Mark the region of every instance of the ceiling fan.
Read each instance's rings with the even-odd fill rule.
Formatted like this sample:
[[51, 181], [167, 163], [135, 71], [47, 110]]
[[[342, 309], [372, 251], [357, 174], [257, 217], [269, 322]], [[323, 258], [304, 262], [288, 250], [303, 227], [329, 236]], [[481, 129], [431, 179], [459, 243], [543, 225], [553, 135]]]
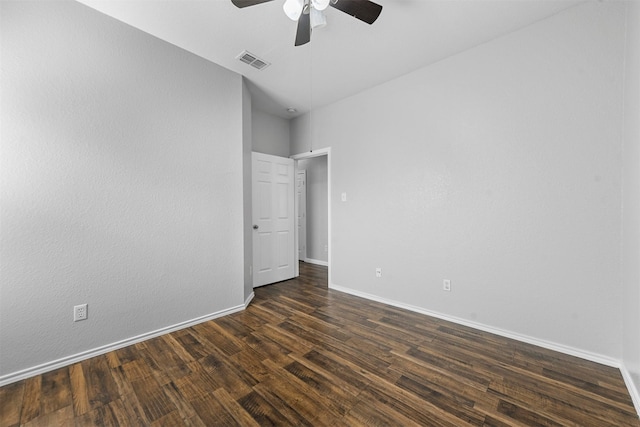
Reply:
[[[284, 11], [287, 16], [298, 23], [295, 42], [295, 46], [299, 46], [310, 42], [312, 28], [318, 28], [326, 25], [326, 19], [322, 12], [329, 6], [339, 10], [369, 24], [373, 24], [380, 14], [382, 10], [382, 6], [371, 1], [367, 0], [286, 0], [283, 6]], [[274, 0], [231, 0], [236, 7], [241, 8], [252, 6], [273, 1]]]

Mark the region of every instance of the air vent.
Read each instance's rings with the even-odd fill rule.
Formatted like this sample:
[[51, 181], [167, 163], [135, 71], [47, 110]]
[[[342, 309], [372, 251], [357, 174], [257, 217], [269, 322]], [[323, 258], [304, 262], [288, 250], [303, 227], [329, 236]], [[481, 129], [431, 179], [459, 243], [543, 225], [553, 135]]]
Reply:
[[243, 52], [235, 58], [238, 59], [242, 62], [247, 64], [259, 70], [262, 70], [268, 67], [271, 64], [266, 61], [257, 57], [257, 56], [247, 51], [243, 51]]

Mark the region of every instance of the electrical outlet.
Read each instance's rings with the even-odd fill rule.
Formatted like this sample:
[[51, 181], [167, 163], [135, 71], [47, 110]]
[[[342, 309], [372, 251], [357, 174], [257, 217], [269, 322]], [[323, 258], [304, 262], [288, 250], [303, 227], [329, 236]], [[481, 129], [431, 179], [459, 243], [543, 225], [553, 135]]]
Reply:
[[87, 305], [88, 304], [81, 304], [83, 305], [78, 305], [74, 306], [74, 322], [80, 321], [82, 320], [86, 320], [88, 316]]
[[451, 281], [447, 279], [444, 279], [443, 282], [443, 290], [446, 291], [451, 291]]
[[376, 268], [375, 273], [377, 278], [381, 278], [382, 276], [382, 272], [381, 268]]
[[324, 250], [324, 252], [328, 252], [328, 245], [325, 245]]

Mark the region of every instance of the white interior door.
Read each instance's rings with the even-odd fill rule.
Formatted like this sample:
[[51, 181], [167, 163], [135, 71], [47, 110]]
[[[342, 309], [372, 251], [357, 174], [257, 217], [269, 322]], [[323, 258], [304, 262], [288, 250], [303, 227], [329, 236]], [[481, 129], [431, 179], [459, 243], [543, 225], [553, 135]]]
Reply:
[[293, 278], [295, 274], [295, 250], [294, 175], [294, 160], [260, 153], [252, 153], [252, 170], [253, 174], [252, 191], [253, 217], [253, 286], [256, 287]]
[[298, 259], [305, 261], [307, 257], [306, 246], [306, 170], [298, 170], [296, 177], [296, 196], [298, 224]]

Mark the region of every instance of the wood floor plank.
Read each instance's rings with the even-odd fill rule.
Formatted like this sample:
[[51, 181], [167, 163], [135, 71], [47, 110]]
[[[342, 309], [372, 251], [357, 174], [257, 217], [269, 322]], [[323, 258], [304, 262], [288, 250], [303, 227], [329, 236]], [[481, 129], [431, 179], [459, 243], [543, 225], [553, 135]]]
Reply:
[[560, 381], [545, 375], [536, 371], [527, 371], [515, 365], [499, 364], [495, 368], [502, 373], [504, 380], [519, 384], [541, 392], [547, 395], [554, 396], [559, 392], [562, 393], [563, 398], [561, 402], [573, 404], [577, 406], [586, 405], [591, 408], [596, 400], [605, 417], [614, 416], [619, 413], [634, 414], [634, 409], [630, 399], [625, 403], [626, 399], [617, 400], [609, 398], [609, 392], [603, 395], [589, 388], [584, 389], [575, 385], [573, 381]]
[[403, 375], [396, 383], [397, 386], [428, 401], [448, 413], [463, 421], [467, 424], [481, 426], [484, 421], [484, 416], [473, 410], [475, 402], [467, 397], [446, 391], [443, 387], [438, 387], [426, 380], [422, 381], [418, 381]]
[[33, 419], [30, 421], [21, 425], [25, 427], [66, 427], [74, 424], [74, 418], [73, 407], [70, 405], [43, 415]]
[[255, 337], [261, 335], [271, 340], [271, 341], [279, 343], [294, 352], [300, 352], [307, 351], [313, 348], [313, 344], [292, 333], [281, 328], [273, 324], [266, 324], [264, 327], [254, 333]]
[[194, 425], [205, 426], [205, 425], [199, 417], [189, 401], [201, 396], [202, 395], [195, 395], [191, 399], [187, 398], [183, 398], [183, 394], [178, 389], [174, 383], [170, 383], [163, 386], [163, 390], [165, 394], [175, 406], [178, 414], [186, 423]]
[[[134, 363], [139, 369], [138, 373], [143, 377], [153, 376], [160, 385], [167, 384], [173, 380], [172, 376], [179, 377], [184, 373], [182, 366], [177, 372], [171, 368], [166, 370], [159, 366], [152, 354], [152, 351], [146, 343], [138, 343], [134, 345], [137, 349], [137, 356], [136, 360], [129, 363]], [[172, 365], [168, 362], [168, 366], [172, 367]]]
[[323, 426], [327, 424], [323, 423], [314, 423], [314, 417], [319, 413], [328, 413], [330, 419], [335, 419], [335, 414], [323, 410], [315, 413], [312, 408], [299, 401], [305, 397], [301, 396], [299, 390], [294, 387], [288, 387], [276, 380], [271, 378], [261, 383], [254, 388], [257, 393], [263, 398], [281, 415], [287, 419], [287, 425], [298, 426]]
[[365, 371], [360, 371], [357, 369], [357, 365], [352, 364], [336, 355], [331, 354], [331, 357], [321, 350], [312, 350], [303, 355], [303, 357], [315, 365], [348, 383], [358, 390], [362, 390], [371, 382], [367, 379], [368, 373]]
[[68, 368], [67, 367], [48, 372], [42, 375], [41, 394], [42, 392], [41, 403], [41, 407], [42, 413], [46, 414], [59, 410], [72, 404], [72, 401], [70, 389], [69, 374]]
[[180, 355], [184, 349], [179, 345], [174, 344], [175, 340], [167, 339], [163, 337], [157, 337], [146, 342], [149, 354], [155, 362], [156, 366], [172, 380], [174, 380], [188, 374], [190, 372], [186, 364], [194, 360], [188, 355], [181, 359]]
[[[239, 399], [238, 402], [243, 408], [260, 426], [282, 426], [295, 425], [288, 419], [261, 395], [258, 391], [263, 390], [266, 394], [270, 394], [270, 391], [261, 383], [256, 386], [256, 391], [253, 391]], [[307, 422], [306, 424], [301, 417], [302, 425], [311, 425]]]
[[324, 393], [316, 388], [316, 384], [309, 384], [286, 369], [267, 360], [265, 364], [270, 368], [272, 375], [264, 384], [268, 384], [270, 389], [284, 400], [294, 409], [308, 420], [312, 419], [317, 415], [318, 411], [324, 411], [329, 412], [336, 417], [344, 414], [350, 407], [352, 403], [348, 401], [336, 399], [336, 397], [328, 392]]
[[237, 426], [238, 424], [228, 412], [224, 408], [213, 395], [207, 394], [191, 401], [190, 402], [198, 415], [198, 416], [206, 426]]
[[254, 349], [262, 355], [262, 360], [269, 359], [276, 361], [281, 360], [287, 360], [287, 356], [291, 353], [291, 349], [274, 340], [270, 339], [259, 332], [255, 332], [244, 339], [245, 344], [250, 348]]
[[[499, 383], [492, 383], [488, 392], [496, 393], [499, 397], [503, 397], [503, 401], [511, 403], [519, 407], [528, 408], [537, 407], [537, 412], [547, 418], [559, 420], [574, 420], [579, 425], [590, 425], [606, 427], [612, 427], [618, 425], [624, 425], [632, 419], [630, 414], [622, 413], [611, 407], [596, 405], [591, 401], [580, 398], [577, 402], [572, 396], [568, 395], [562, 400], [554, 397], [553, 387], [541, 382], [533, 382], [529, 380], [513, 380], [509, 379]], [[599, 407], [597, 411], [591, 410], [595, 406]]]
[[212, 391], [223, 387], [223, 383], [218, 379], [216, 375], [210, 375], [200, 363], [196, 362], [190, 364], [191, 373], [168, 384], [169, 385], [173, 384], [183, 397], [189, 401], [199, 398], [208, 394]]
[[[70, 382], [70, 389], [72, 397], [74, 412], [76, 416], [80, 416], [90, 411], [91, 407], [88, 396], [88, 392], [83, 370], [81, 363], [77, 363], [69, 366]], [[115, 355], [115, 352], [110, 353]]]
[[506, 415], [515, 420], [522, 422], [527, 425], [556, 427], [562, 427], [562, 424], [556, 422], [551, 419], [518, 406], [514, 404], [503, 401], [501, 401], [498, 406], [498, 412]]
[[42, 376], [37, 376], [26, 379], [25, 382], [24, 393], [22, 401], [22, 406], [20, 418], [20, 423], [23, 424], [30, 422], [32, 420], [44, 415], [41, 412], [41, 390]]
[[556, 426], [579, 427], [640, 427], [635, 408], [619, 370], [413, 312], [328, 289], [326, 267], [300, 263], [300, 278], [254, 289], [255, 297], [246, 310], [167, 334], [0, 388], [0, 427], [35, 426], [235, 426], [321, 426], [343, 427], [384, 425], [458, 427], [465, 425], [504, 427]]
[[251, 373], [252, 377], [259, 383], [265, 380], [268, 376], [268, 370], [262, 362], [265, 358], [263, 353], [253, 348], [250, 347], [245, 350], [230, 357], [228, 361], [236, 367], [241, 367]]
[[256, 384], [257, 380], [249, 375], [243, 375], [243, 372], [237, 371], [233, 365], [218, 355], [211, 354], [203, 359], [199, 362], [206, 371], [224, 388], [233, 396], [237, 398], [250, 392], [252, 386]]
[[[122, 366], [118, 366], [111, 369], [110, 372], [116, 386], [118, 390], [118, 395], [121, 397], [126, 395], [130, 395], [134, 394], [134, 392], [130, 382], [127, 377]], [[83, 376], [84, 379], [84, 373]]]
[[177, 411], [173, 411], [150, 424], [150, 427], [184, 427], [187, 423], [187, 421], [181, 418], [179, 413]]
[[306, 364], [293, 360], [295, 361], [283, 367], [284, 369], [299, 380], [303, 382], [321, 396], [326, 396], [329, 400], [334, 401], [339, 408], [349, 408], [356, 402], [359, 393], [354, 394], [349, 392], [338, 383], [330, 380], [323, 375], [322, 371], [311, 368]]
[[19, 424], [23, 400], [25, 392], [25, 381], [20, 381], [0, 388], [0, 426], [14, 426]]
[[362, 388], [355, 385], [341, 377], [333, 374], [305, 357], [293, 353], [289, 356], [297, 363], [304, 366], [307, 369], [320, 375], [322, 382], [327, 382], [340, 391], [349, 395], [349, 398], [358, 396], [361, 392]]
[[154, 370], [142, 359], [138, 359], [126, 363], [121, 366], [122, 371], [126, 377], [129, 382], [145, 378], [154, 376]]
[[133, 361], [139, 357], [136, 350], [138, 348], [135, 346], [129, 346], [116, 350], [113, 352], [117, 358], [120, 364], [122, 364]]
[[222, 388], [214, 391], [212, 394], [226, 411], [235, 421], [238, 425], [246, 427], [259, 427], [259, 425], [226, 390]]
[[427, 404], [417, 396], [402, 389], [396, 386], [377, 382], [374, 382], [362, 392], [360, 402], [367, 402], [373, 406], [377, 406], [384, 405], [393, 408], [393, 411], [421, 426], [440, 427], [459, 427], [464, 422], [454, 416], [429, 403]]
[[240, 351], [242, 347], [242, 343], [241, 339], [234, 337], [214, 322], [206, 322], [193, 326], [193, 329], [201, 336], [221, 350], [228, 356], [232, 355]]
[[413, 426], [420, 427], [421, 425], [397, 412], [392, 408], [386, 405], [372, 405], [364, 401], [360, 401], [355, 407], [351, 409], [345, 417], [349, 424], [353, 425], [370, 426], [382, 426], [401, 425], [407, 427]]
[[418, 360], [438, 368], [442, 371], [463, 381], [472, 386], [487, 390], [486, 389], [493, 378], [481, 371], [475, 370], [471, 362], [460, 359], [453, 359], [449, 354], [435, 352], [428, 348], [422, 346], [417, 348], [413, 348], [406, 352], [406, 355], [413, 358], [414, 360]]
[[177, 340], [177, 335], [171, 334], [165, 334], [160, 337], [179, 359], [178, 365], [188, 364], [198, 359], [192, 356], [182, 344], [181, 342]]
[[190, 356], [193, 360], [197, 360], [202, 358], [209, 354], [205, 346], [192, 334], [190, 329], [185, 330], [177, 331], [174, 335], [175, 339]]
[[105, 357], [103, 356], [98, 356], [81, 362], [87, 389], [87, 395], [92, 409], [110, 402], [119, 398], [119, 391], [117, 385], [113, 379]]
[[105, 355], [109, 368], [115, 368], [119, 366], [120, 366], [121, 362], [115, 351], [113, 351], [106, 354]]
[[147, 377], [132, 381], [132, 386], [136, 396], [143, 410], [147, 420], [153, 422], [177, 409], [166, 395], [160, 384], [156, 381], [154, 377]]
[[495, 398], [487, 393], [487, 388], [477, 384], [467, 382], [467, 378], [462, 381], [455, 375], [451, 375], [447, 372], [430, 366], [426, 364], [419, 363], [414, 359], [399, 357], [392, 366], [392, 369], [397, 369], [399, 374], [410, 379], [420, 382], [425, 382], [429, 385], [437, 390], [445, 390], [450, 393], [465, 397], [474, 402], [474, 406], [481, 402], [490, 403], [495, 403]]
[[117, 399], [117, 400], [110, 402], [84, 414], [80, 417], [76, 417], [76, 426], [142, 426], [140, 422], [121, 399]]

